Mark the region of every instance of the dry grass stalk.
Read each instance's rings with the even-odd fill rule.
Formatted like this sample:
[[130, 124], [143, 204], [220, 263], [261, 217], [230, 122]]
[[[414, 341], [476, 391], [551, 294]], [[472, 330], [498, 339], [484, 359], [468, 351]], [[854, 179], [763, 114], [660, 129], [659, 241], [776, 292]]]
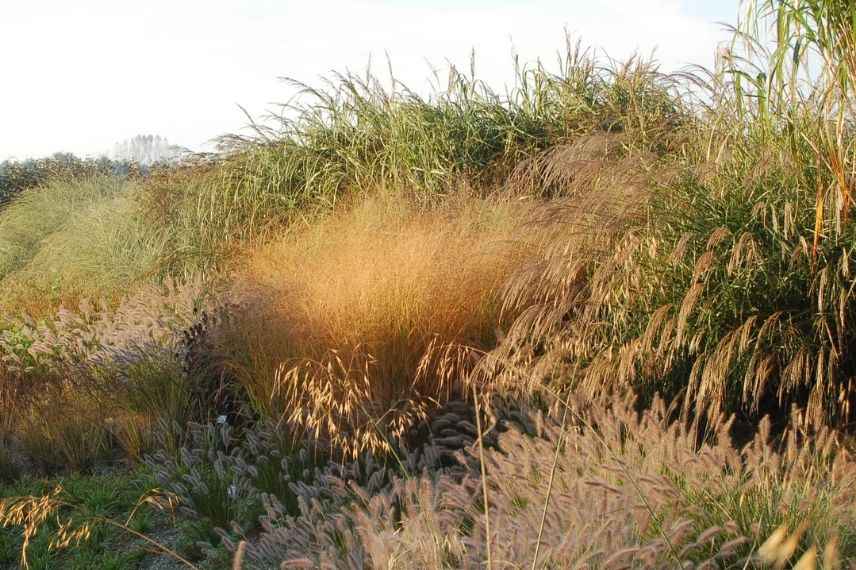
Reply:
[[493, 564], [491, 555], [493, 538], [490, 528], [490, 505], [488, 493], [487, 477], [485, 465], [485, 460], [483, 437], [483, 433], [481, 421], [480, 399], [475, 387], [476, 386], [472, 386], [472, 390], [473, 400], [475, 404], [475, 414], [476, 420], [478, 452], [482, 485], [481, 484], [484, 515], [486, 553], [486, 561], [488, 570], [492, 570]]

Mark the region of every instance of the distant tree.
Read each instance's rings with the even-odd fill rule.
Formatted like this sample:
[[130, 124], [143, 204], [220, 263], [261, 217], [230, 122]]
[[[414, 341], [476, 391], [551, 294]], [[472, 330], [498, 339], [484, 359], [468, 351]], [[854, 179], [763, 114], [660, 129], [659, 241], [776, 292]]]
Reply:
[[186, 149], [175, 145], [170, 145], [167, 139], [160, 136], [149, 135], [138, 135], [128, 140], [118, 143], [114, 146], [113, 155], [114, 160], [120, 160], [139, 164], [143, 166], [149, 166], [153, 164], [175, 162], [187, 153]]

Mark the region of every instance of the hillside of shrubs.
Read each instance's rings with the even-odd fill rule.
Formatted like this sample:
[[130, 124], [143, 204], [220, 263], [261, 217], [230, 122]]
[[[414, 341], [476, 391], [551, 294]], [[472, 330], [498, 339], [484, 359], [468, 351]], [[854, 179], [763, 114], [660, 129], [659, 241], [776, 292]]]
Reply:
[[449, 68], [443, 88], [427, 97], [371, 75], [337, 74], [320, 86], [296, 84], [302, 94], [276, 120], [254, 125], [253, 136], [224, 136], [221, 153], [137, 173], [81, 160], [63, 168], [3, 165], [0, 181], [0, 568], [388, 568], [856, 568], [856, 356], [856, 206], [852, 189], [856, 178], [856, 12], [847, 2], [769, 0], [747, 4], [730, 48], [719, 51], [715, 68], [664, 74], [651, 59], [609, 60], [568, 39], [555, 66], [514, 64], [515, 87], [499, 93], [472, 74]]

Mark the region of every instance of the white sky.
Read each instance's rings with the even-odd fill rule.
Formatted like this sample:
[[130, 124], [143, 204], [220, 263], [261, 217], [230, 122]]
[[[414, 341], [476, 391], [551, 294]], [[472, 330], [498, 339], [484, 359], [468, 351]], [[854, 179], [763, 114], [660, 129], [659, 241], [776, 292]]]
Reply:
[[159, 0], [0, 0], [0, 158], [42, 156], [61, 150], [83, 155], [108, 152], [115, 142], [140, 134], [160, 134], [176, 144], [198, 149], [214, 136], [239, 130], [247, 123], [237, 104], [258, 115], [289, 98], [290, 91], [277, 77], [288, 76], [312, 83], [332, 70], [364, 70], [371, 55], [377, 72], [385, 72], [385, 52], [389, 52], [397, 78], [422, 91], [432, 65], [441, 66], [448, 60], [467, 69], [471, 49], [477, 50], [477, 74], [499, 89], [510, 78], [512, 50], [526, 62], [539, 58], [551, 64], [564, 41], [563, 30], [620, 60], [636, 50], [648, 55], [654, 48], [664, 70], [677, 69], [688, 63], [711, 65], [716, 44], [727, 37], [716, 22], [735, 22], [738, 0]]

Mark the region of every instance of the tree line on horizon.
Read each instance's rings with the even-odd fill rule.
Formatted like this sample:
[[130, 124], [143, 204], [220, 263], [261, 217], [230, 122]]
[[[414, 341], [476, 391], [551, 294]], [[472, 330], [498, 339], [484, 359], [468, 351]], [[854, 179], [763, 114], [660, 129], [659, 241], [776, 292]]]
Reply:
[[0, 162], [0, 206], [5, 204], [21, 191], [40, 186], [53, 178], [76, 178], [95, 175], [110, 175], [123, 177], [133, 173], [145, 175], [152, 166], [160, 164], [173, 164], [190, 154], [189, 150], [180, 146], [170, 144], [166, 137], [148, 134], [137, 136], [115, 144], [110, 156], [105, 154], [96, 158], [90, 157], [81, 158], [73, 153], [65, 152], [57, 152], [47, 157], [29, 158], [23, 160], [9, 159]]

